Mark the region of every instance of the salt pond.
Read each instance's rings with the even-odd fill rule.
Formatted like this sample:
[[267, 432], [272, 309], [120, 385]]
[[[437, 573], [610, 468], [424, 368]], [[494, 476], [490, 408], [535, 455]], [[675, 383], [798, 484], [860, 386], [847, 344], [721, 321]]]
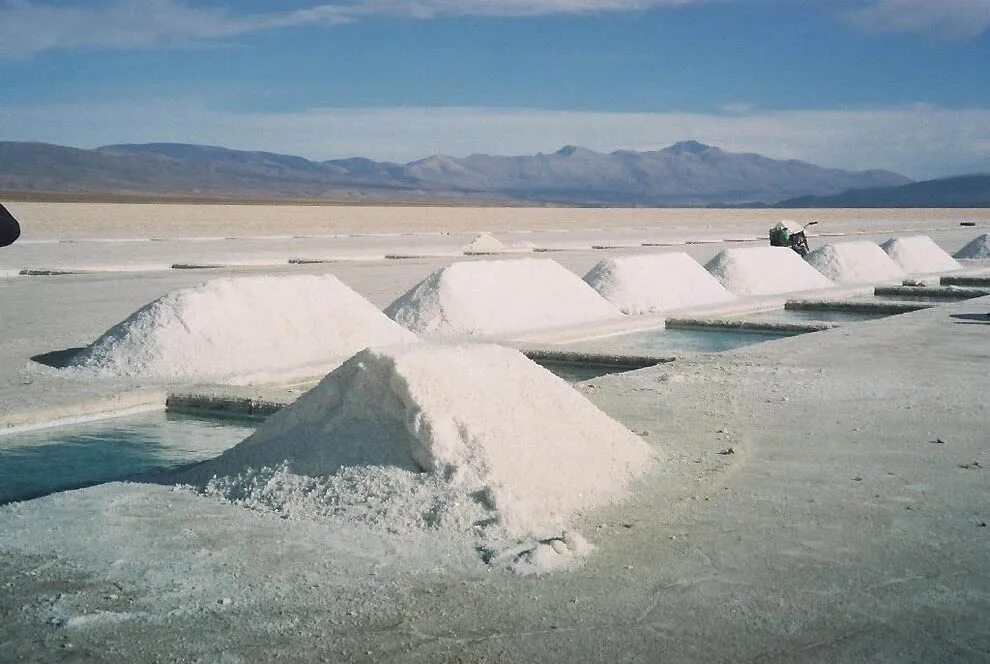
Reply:
[[654, 355], [660, 353], [683, 351], [712, 353], [725, 351], [786, 337], [793, 336], [791, 332], [778, 332], [745, 330], [660, 328], [617, 335], [572, 343], [564, 346], [567, 350], [632, 355]]
[[25, 499], [57, 491], [117, 480], [214, 457], [252, 433], [257, 422], [235, 419], [209, 420], [162, 413], [156, 413], [109, 419], [84, 425], [60, 427], [0, 437], [0, 503]]

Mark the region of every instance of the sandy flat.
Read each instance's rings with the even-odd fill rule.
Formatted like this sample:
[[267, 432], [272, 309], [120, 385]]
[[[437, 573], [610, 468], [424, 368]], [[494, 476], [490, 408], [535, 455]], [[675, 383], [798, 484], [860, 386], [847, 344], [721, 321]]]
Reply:
[[[986, 396], [990, 391], [987, 363], [989, 297], [711, 355], [682, 353], [673, 364], [592, 380], [577, 387], [598, 406], [665, 453], [667, 461], [639, 482], [628, 502], [583, 515], [574, 526], [598, 547], [583, 567], [571, 572], [524, 578], [486, 568], [471, 549], [429, 534], [405, 536], [340, 522], [284, 520], [160, 485], [110, 484], [0, 508], [0, 643], [10, 660], [169, 661], [261, 661], [278, 654], [288, 661], [686, 661], [985, 661], [990, 655], [990, 483]], [[175, 288], [221, 274], [330, 272], [381, 307], [452, 257], [355, 261], [316, 265], [0, 278], [0, 414], [110, 398], [128, 389], [159, 389], [138, 381], [74, 382], [29, 360], [32, 355], [85, 344], [139, 306]], [[833, 222], [864, 239], [885, 239], [896, 229], [943, 228], [928, 233], [950, 252], [984, 230], [957, 226], [973, 215], [964, 211], [870, 211]], [[725, 246], [728, 236], [770, 225], [756, 214], [721, 210], [709, 229], [666, 229], [702, 243], [672, 247], [703, 261]], [[676, 219], [699, 211], [616, 211], [612, 230], [582, 231], [588, 240], [615, 243], [642, 236], [636, 216]], [[655, 250], [646, 247], [597, 250], [575, 246], [549, 255], [580, 275], [607, 255]], [[275, 238], [237, 249], [237, 241], [219, 240], [218, 256], [281, 254], [291, 241]], [[550, 239], [552, 222], [506, 216], [502, 230], [535, 230]], [[131, 243], [92, 243], [101, 261], [126, 261]], [[107, 238], [130, 227], [98, 221], [92, 237]], [[403, 246], [394, 237], [363, 239], [361, 249]], [[38, 257], [61, 262], [60, 243], [38, 245]], [[183, 227], [182, 233], [208, 232], [210, 210], [199, 210], [203, 225]], [[390, 211], [385, 227], [424, 209]], [[282, 230], [258, 219], [256, 235], [276, 236]], [[147, 256], [158, 259], [180, 248], [177, 240]], [[472, 210], [475, 220], [518, 211]], [[225, 225], [209, 235], [233, 234]]]

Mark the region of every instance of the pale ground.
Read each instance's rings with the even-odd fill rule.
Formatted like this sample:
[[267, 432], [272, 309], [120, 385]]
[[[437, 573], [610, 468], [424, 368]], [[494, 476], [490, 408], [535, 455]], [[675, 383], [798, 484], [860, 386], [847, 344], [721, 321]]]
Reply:
[[971, 221], [986, 223], [990, 220], [990, 209], [855, 210], [746, 210], [590, 208], [431, 207], [200, 205], [83, 204], [11, 202], [7, 207], [23, 224], [24, 240], [92, 238], [142, 238], [283, 236], [368, 233], [527, 231], [603, 229], [613, 231], [632, 229], [721, 233], [744, 230], [762, 234], [779, 219], [822, 220], [821, 229], [837, 231], [873, 227], [879, 231], [891, 228], [930, 227], [946, 222]]
[[[985, 394], [990, 393], [990, 323], [952, 316], [990, 313], [990, 297], [716, 355], [682, 355], [671, 365], [590, 381], [579, 386], [597, 405], [667, 453], [670, 460], [640, 483], [628, 503], [584, 516], [577, 526], [599, 549], [578, 571], [526, 579], [486, 569], [472, 552], [426, 537], [397, 539], [366, 529], [280, 520], [154, 485], [109, 485], [0, 508], [0, 652], [4, 661], [267, 661], [278, 655], [285, 661], [987, 661], [990, 656], [990, 442]], [[139, 306], [169, 290], [223, 273], [328, 270], [381, 307], [452, 256], [266, 268], [0, 278], [0, 413], [27, 412], [120, 392], [124, 384], [76, 384], [35, 368], [29, 356], [87, 343]], [[556, 220], [606, 218], [622, 226], [697, 215], [727, 215], [687, 238], [765, 232], [766, 219], [746, 225], [732, 221], [764, 214], [738, 211], [443, 210], [480, 227], [494, 216], [525, 230]], [[930, 234], [950, 252], [986, 229], [958, 227], [958, 221], [979, 218], [972, 212], [852, 211], [821, 226], [883, 239], [891, 229], [944, 228]], [[581, 274], [605, 255], [651, 249], [593, 250], [586, 248], [546, 254]], [[129, 260], [129, 243], [85, 243], [107, 264]], [[574, 247], [629, 239], [629, 231], [586, 231]], [[120, 237], [124, 215], [102, 215], [94, 237]], [[52, 208], [53, 232], [83, 232], [62, 208]], [[418, 207], [407, 212], [416, 229], [440, 222]], [[400, 238], [371, 239], [361, 250], [405, 247]], [[720, 244], [678, 246], [704, 261]], [[26, 245], [54, 249], [35, 258], [60, 262], [62, 244]], [[404, 223], [402, 209], [385, 209], [386, 229]], [[345, 208], [348, 223], [361, 224], [369, 208]], [[178, 227], [172, 206], [174, 234], [197, 234], [207, 226]], [[221, 241], [220, 258], [248, 253]], [[14, 262], [0, 249], [0, 268]], [[682, 232], [661, 227], [647, 235]], [[23, 219], [28, 204], [13, 205]]]

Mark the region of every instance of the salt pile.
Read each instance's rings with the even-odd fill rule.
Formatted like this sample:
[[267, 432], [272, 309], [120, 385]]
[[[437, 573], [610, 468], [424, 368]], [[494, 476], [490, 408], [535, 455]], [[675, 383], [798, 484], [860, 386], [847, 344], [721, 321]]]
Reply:
[[929, 273], [949, 271], [961, 269], [960, 265], [946, 252], [937, 245], [930, 237], [922, 235], [891, 238], [879, 246], [908, 273]]
[[417, 333], [442, 336], [473, 335], [490, 335], [621, 318], [622, 313], [578, 277], [554, 261], [546, 259], [523, 259], [517, 260], [477, 261], [455, 263], [435, 272], [390, 305], [384, 312], [403, 326]]
[[833, 283], [807, 263], [788, 247], [761, 247], [735, 248], [723, 250], [706, 264], [705, 268], [726, 288], [737, 295], [769, 295], [831, 287]]
[[990, 258], [990, 233], [978, 236], [953, 255], [958, 259], [986, 259]]
[[532, 246], [526, 243], [518, 244], [506, 244], [496, 238], [490, 234], [483, 232], [478, 235], [467, 245], [463, 249], [464, 255], [484, 255], [504, 253], [515, 253], [532, 251]]
[[716, 279], [691, 257], [682, 252], [627, 256], [603, 259], [583, 278], [589, 285], [623, 312], [631, 315], [665, 311], [692, 306], [722, 303], [736, 299]]
[[805, 259], [821, 273], [837, 283], [846, 284], [872, 283], [903, 279], [906, 275], [905, 271], [884, 252], [877, 244], [867, 241], [851, 241], [826, 245], [810, 253]]
[[193, 287], [176, 290], [146, 305], [104, 334], [74, 359], [72, 366], [108, 375], [146, 376], [163, 378], [243, 375], [340, 361], [369, 345], [413, 342], [417, 337], [388, 319], [380, 310], [331, 275], [272, 276], [221, 278]]
[[426, 528], [445, 522], [477, 534], [487, 523], [515, 541], [526, 537], [531, 545], [523, 549], [527, 563], [547, 567], [538, 558], [569, 559], [588, 546], [575, 535], [560, 535], [576, 513], [622, 498], [629, 482], [645, 470], [655, 455], [643, 441], [597, 409], [578, 392], [513, 349], [481, 344], [447, 345], [424, 343], [363, 350], [338, 368], [294, 404], [268, 419], [253, 435], [218, 458], [191, 471], [197, 482], [214, 475], [207, 490], [246, 505], [287, 514], [300, 509], [308, 514], [335, 513], [344, 503], [355, 504], [399, 525], [417, 521]]

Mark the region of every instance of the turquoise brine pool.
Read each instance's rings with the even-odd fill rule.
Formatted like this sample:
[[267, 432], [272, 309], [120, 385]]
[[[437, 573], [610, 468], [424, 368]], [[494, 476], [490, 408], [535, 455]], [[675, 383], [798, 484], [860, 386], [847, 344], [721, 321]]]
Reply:
[[53, 492], [124, 479], [215, 457], [252, 433], [258, 423], [238, 420], [209, 420], [162, 413], [108, 419], [88, 424], [59, 427], [0, 437], [0, 504], [45, 495]]
[[572, 343], [564, 346], [567, 350], [624, 355], [655, 355], [680, 351], [703, 352], [720, 352], [795, 335], [790, 333], [741, 330], [711, 329], [693, 328], [689, 329], [669, 328], [642, 331]]
[[574, 383], [592, 379], [611, 374], [620, 373], [633, 370], [629, 367], [614, 367], [565, 362], [537, 362], [541, 366], [557, 376], [570, 383]]
[[815, 322], [848, 323], [867, 321], [888, 317], [893, 314], [887, 313], [818, 309], [777, 309], [775, 310], [736, 316], [734, 319], [764, 322], [781, 322], [796, 323]]

